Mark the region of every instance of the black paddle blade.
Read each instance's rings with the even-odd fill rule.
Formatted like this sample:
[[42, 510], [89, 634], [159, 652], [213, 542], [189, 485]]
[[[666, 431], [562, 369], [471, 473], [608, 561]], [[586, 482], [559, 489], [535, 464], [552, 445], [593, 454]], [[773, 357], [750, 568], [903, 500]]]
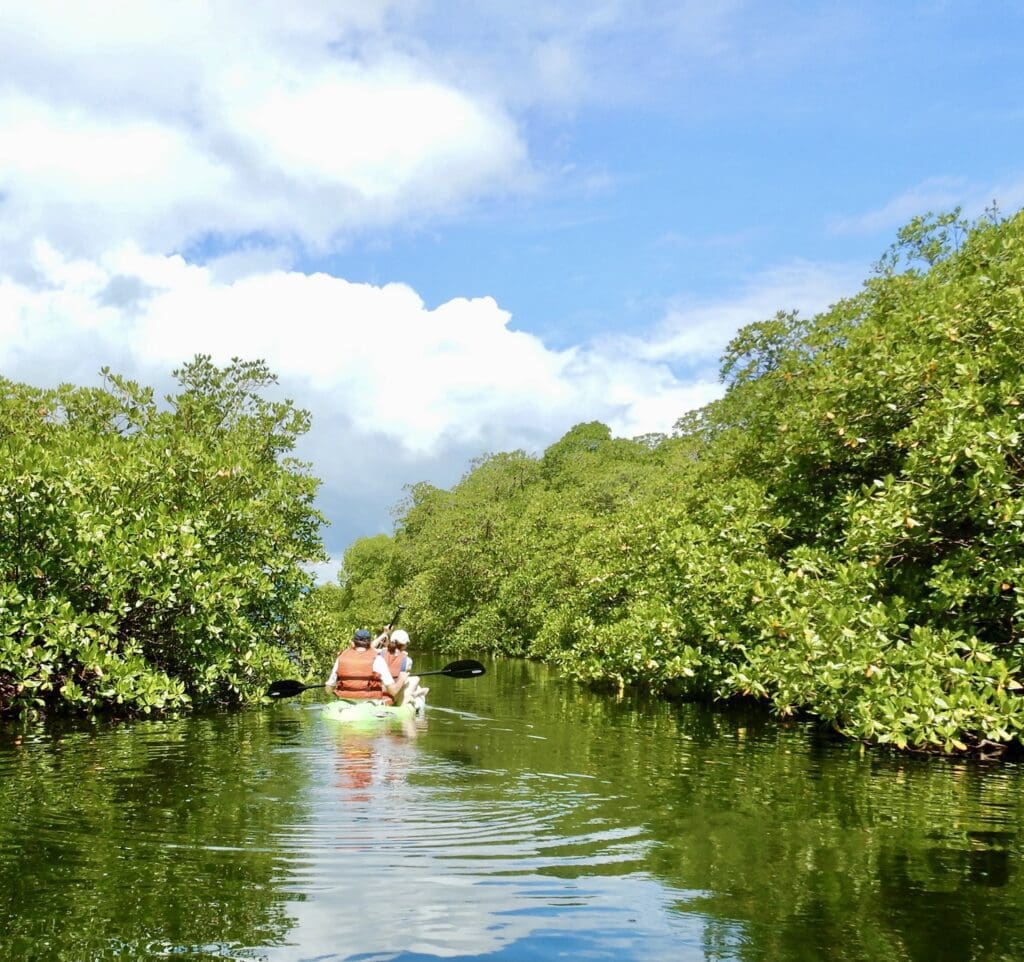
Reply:
[[298, 694], [310, 687], [297, 680], [283, 680], [273, 682], [265, 694], [271, 698], [279, 698], [290, 697]]
[[459, 660], [449, 664], [442, 669], [434, 671], [421, 673], [425, 675], [441, 674], [453, 678], [468, 678], [477, 677], [485, 674], [485, 668], [480, 662], [473, 660]]

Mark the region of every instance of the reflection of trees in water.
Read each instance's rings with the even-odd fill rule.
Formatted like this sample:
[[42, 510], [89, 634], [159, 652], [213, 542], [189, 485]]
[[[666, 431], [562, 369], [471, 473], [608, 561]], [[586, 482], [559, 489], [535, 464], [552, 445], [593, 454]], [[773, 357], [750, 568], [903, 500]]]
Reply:
[[282, 938], [290, 926], [279, 885], [288, 878], [287, 856], [278, 839], [279, 827], [305, 817], [304, 787], [308, 768], [301, 754], [279, 748], [302, 745], [309, 713], [297, 712], [284, 718], [278, 713], [253, 713], [161, 722], [141, 722], [24, 743], [21, 748], [0, 753], [0, 925], [5, 959], [34, 958], [73, 962], [92, 957], [148, 958], [173, 947], [206, 946], [227, 948], [272, 943]]
[[[3, 958], [101, 959], [125, 945], [124, 957], [151, 958], [169, 946], [270, 947], [282, 961], [296, 956], [284, 938], [330, 953], [338, 944], [338, 901], [355, 890], [369, 914], [381, 912], [379, 929], [358, 914], [353, 942], [383, 953], [397, 948], [376, 941], [401, 905], [418, 937], [434, 925], [439, 947], [481, 952], [548, 927], [550, 936], [592, 923], [596, 910], [643, 902], [650, 915], [699, 926], [705, 958], [750, 962], [964, 960], [1000, 962], [1024, 958], [1024, 878], [1020, 870], [1021, 774], [1018, 770], [869, 753], [817, 736], [801, 724], [778, 725], [761, 712], [725, 711], [587, 694], [527, 662], [496, 662], [485, 679], [453, 687], [430, 720], [428, 736], [413, 741], [399, 728], [365, 732], [326, 725], [314, 710], [286, 710], [110, 728], [0, 751], [0, 940]], [[592, 891], [587, 911], [546, 902]], [[473, 920], [482, 918], [499, 927], [483, 931]]]
[[[556, 829], [569, 838], [595, 825], [626, 827], [640, 824], [653, 841], [642, 867], [677, 890], [705, 893], [679, 902], [678, 910], [707, 914], [705, 951], [709, 959], [780, 960], [1024, 960], [1024, 882], [1019, 831], [1024, 817], [1022, 774], [1016, 768], [890, 755], [832, 741], [805, 723], [779, 724], [759, 709], [709, 710], [703, 706], [670, 704], [629, 695], [621, 699], [596, 696], [553, 678], [545, 668], [520, 661], [489, 666], [494, 684], [466, 692], [458, 707], [501, 721], [494, 727], [478, 726], [473, 733], [475, 766], [496, 774], [477, 781], [479, 794], [510, 798], [536, 790], [534, 772], [577, 773], [595, 778], [594, 788], [582, 781], [569, 786], [581, 800], [565, 807]], [[581, 869], [554, 865], [544, 871], [567, 876]], [[496, 730], [503, 724], [516, 728], [516, 738]]]

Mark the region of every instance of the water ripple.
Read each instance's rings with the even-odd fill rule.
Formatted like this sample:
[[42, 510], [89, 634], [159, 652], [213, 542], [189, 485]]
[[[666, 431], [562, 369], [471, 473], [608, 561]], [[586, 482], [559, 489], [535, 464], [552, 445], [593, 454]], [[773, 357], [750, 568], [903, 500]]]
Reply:
[[[602, 959], [793, 959], [793, 946], [818, 946], [819, 933], [842, 933], [847, 958], [873, 958], [875, 946], [926, 945], [936, 958], [1013, 958], [1024, 902], [1022, 772], [859, 753], [812, 739], [804, 727], [654, 703], [622, 704], [565, 687], [529, 683], [541, 670], [512, 664], [447, 695], [452, 701], [409, 726], [358, 732], [327, 724], [317, 703], [282, 704], [264, 712], [26, 733], [0, 740], [0, 930], [7, 959], [257, 959], [267, 962], [356, 959], [420, 962], [439, 956], [505, 962], [562, 957]], [[935, 918], [957, 919], [954, 933], [935, 940]]]

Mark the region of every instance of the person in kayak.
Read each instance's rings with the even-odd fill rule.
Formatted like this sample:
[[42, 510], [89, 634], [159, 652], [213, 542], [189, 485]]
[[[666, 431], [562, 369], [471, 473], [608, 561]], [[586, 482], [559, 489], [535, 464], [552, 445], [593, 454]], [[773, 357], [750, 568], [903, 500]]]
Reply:
[[412, 657], [407, 653], [410, 640], [408, 633], [401, 628], [390, 632], [388, 637], [386, 658], [389, 669], [393, 675], [397, 673], [405, 673], [407, 677], [404, 699], [409, 700], [419, 699], [421, 706], [430, 689], [421, 686], [419, 676], [411, 676], [412, 666]]
[[386, 632], [384, 643], [381, 652], [387, 663], [392, 675], [402, 671], [410, 661], [400, 646], [400, 641], [403, 637], [407, 639], [407, 633], [400, 629], [390, 632]]
[[[408, 673], [399, 671], [398, 675], [393, 675], [383, 654], [375, 647], [368, 630], [359, 628], [355, 633], [350, 647], [342, 651], [335, 661], [330, 675], [325, 684], [325, 688], [333, 690], [337, 697], [347, 699], [379, 699], [388, 704], [400, 704], [408, 679]], [[375, 640], [378, 644], [386, 636], [386, 632]]]

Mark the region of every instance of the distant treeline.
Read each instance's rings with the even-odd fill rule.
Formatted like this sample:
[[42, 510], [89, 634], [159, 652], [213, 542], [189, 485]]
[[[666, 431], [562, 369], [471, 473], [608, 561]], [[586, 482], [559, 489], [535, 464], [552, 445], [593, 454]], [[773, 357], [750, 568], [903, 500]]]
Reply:
[[616, 440], [602, 423], [579, 424], [538, 458], [520, 451], [483, 457], [451, 491], [415, 484], [400, 509], [395, 535], [357, 540], [346, 553], [338, 585], [318, 589], [305, 605], [310, 647], [356, 624], [380, 624], [396, 601], [408, 605], [405, 621], [420, 648], [543, 657], [585, 681], [687, 697], [761, 699], [782, 715], [808, 711], [847, 736], [883, 743], [956, 752], [1020, 743], [1024, 717], [1021, 627], [1024, 622], [1024, 215], [965, 224], [957, 214], [921, 217], [904, 228], [859, 293], [810, 320], [783, 312], [739, 331], [721, 360], [725, 397], [679, 420], [672, 435]]

